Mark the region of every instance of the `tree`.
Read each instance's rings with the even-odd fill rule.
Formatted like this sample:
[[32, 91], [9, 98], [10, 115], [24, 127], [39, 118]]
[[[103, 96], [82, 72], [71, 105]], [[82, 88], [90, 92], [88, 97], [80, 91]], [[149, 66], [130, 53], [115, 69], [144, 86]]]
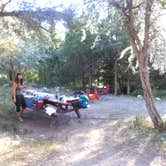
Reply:
[[96, 75], [98, 67], [99, 58], [100, 58], [98, 54], [93, 47], [94, 39], [95, 41], [96, 34], [92, 33], [89, 31], [85, 29], [81, 28], [80, 29], [76, 28], [78, 29], [73, 29], [69, 31], [66, 35], [66, 37], [63, 45], [64, 55], [67, 62], [69, 66], [67, 66], [71, 69], [68, 71], [72, 81], [73, 81], [77, 84], [78, 83], [83, 87], [85, 87], [87, 85], [92, 86], [92, 84], [96, 78]]
[[[104, 1], [97, 0], [92, 2], [88, 1], [88, 4], [91, 3], [93, 4], [97, 2], [99, 3], [99, 5], [103, 4], [106, 6], [107, 1], [108, 3], [109, 9], [108, 7], [109, 12], [112, 8], [114, 8], [119, 12], [119, 16], [120, 16], [123, 22], [123, 26], [125, 30], [127, 33], [130, 44], [132, 47], [134, 53], [138, 61], [140, 78], [144, 94], [145, 103], [150, 116], [155, 128], [159, 128], [160, 123], [162, 120], [155, 106], [149, 77], [148, 65], [150, 44], [150, 39], [152, 38], [151, 25], [151, 16], [153, 9], [154, 4], [155, 6], [154, 0], [148, 0], [140, 1], [142, 0], [137, 1], [129, 0], [121, 1], [123, 0], [115, 0], [117, 1], [112, 0]], [[142, 33], [140, 35], [140, 32], [144, 32]]]
[[111, 87], [112, 91], [114, 87], [114, 95], [116, 95], [121, 92], [119, 82], [120, 84], [120, 80], [119, 78], [120, 74], [120, 70], [117, 68], [119, 68], [125, 64], [123, 63], [119, 64], [118, 59], [120, 53], [128, 44], [128, 40], [126, 34], [122, 28], [122, 21], [119, 17], [118, 13], [116, 11], [112, 11], [108, 16], [100, 21], [97, 25], [97, 34], [98, 42], [96, 46], [101, 52], [102, 63], [101, 64], [101, 69], [102, 82], [105, 84], [110, 84], [112, 88]]
[[64, 10], [60, 12], [55, 9], [51, 8], [44, 8], [46, 9], [37, 8], [32, 4], [27, 1], [25, 1], [19, 6], [19, 10], [7, 11], [6, 9], [9, 4], [12, 3], [12, 0], [5, 0], [7, 1], [0, 2], [0, 17], [12, 17], [16, 18], [25, 23], [29, 26], [31, 26], [30, 25], [34, 27], [39, 28], [46, 30], [48, 30], [44, 27], [43, 27], [41, 23], [44, 21], [51, 22], [55, 20], [63, 20], [67, 22], [70, 20], [69, 17], [69, 10]]
[[[50, 27], [55, 27], [55, 22], [59, 20], [64, 20], [67, 24], [69, 20], [70, 20], [68, 16], [70, 12], [68, 10], [64, 10], [60, 12], [55, 9], [47, 9], [49, 8], [42, 9], [36, 8], [32, 6], [27, 6], [25, 2], [22, 7], [19, 8], [19, 10], [7, 11], [7, 7], [13, 0], [5, 0], [2, 2], [0, 2], [0, 26], [2, 39], [0, 45], [0, 62], [3, 69], [9, 74], [9, 77], [12, 81], [15, 77], [15, 74], [17, 70], [27, 69], [38, 65], [38, 62], [41, 58], [46, 56], [45, 50], [49, 47], [49, 43], [52, 47], [56, 45], [55, 39], [54, 42], [50, 41], [51, 35], [54, 36], [52, 32]], [[15, 43], [16, 47], [14, 51], [11, 51], [12, 47], [5, 44], [9, 39], [11, 43]]]
[[[124, 25], [126, 28], [130, 43], [139, 63], [139, 69], [140, 77], [144, 94], [144, 97], [147, 109], [151, 118], [155, 128], [159, 128], [159, 125], [161, 121], [161, 118], [155, 106], [152, 91], [150, 82], [149, 78], [148, 63], [149, 52], [150, 34], [150, 28], [151, 22], [150, 18], [151, 18], [152, 9], [154, 2], [153, 0], [146, 0], [143, 2], [136, 5], [138, 6], [134, 6], [134, 4], [133, 0], [127, 0], [126, 3], [121, 4], [114, 1], [114, 2], [110, 0], [110, 5], [112, 5], [122, 13]], [[138, 30], [136, 24], [136, 19], [134, 16], [134, 10], [139, 7], [143, 5], [141, 4], [145, 5], [144, 12], [145, 12], [144, 19], [144, 29], [143, 42], [141, 42], [141, 39], [138, 34]]]

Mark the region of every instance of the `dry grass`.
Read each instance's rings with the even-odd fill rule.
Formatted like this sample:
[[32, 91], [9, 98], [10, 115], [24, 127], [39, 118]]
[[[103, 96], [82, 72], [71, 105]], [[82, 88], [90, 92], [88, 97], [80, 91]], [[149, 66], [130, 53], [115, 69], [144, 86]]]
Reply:
[[1, 137], [0, 150], [0, 165], [7, 166], [11, 166], [15, 165], [19, 166], [28, 165], [32, 162], [38, 160], [43, 157], [43, 155], [50, 151], [57, 149], [59, 147], [56, 145], [57, 144], [50, 141], [44, 140], [27, 140], [13, 139], [10, 137]]
[[[98, 158], [102, 157], [110, 163], [114, 161], [116, 163], [121, 158], [128, 160], [128, 156], [132, 158], [134, 156], [137, 162], [142, 161], [142, 158], [147, 159], [147, 154], [149, 154], [149, 160], [155, 156], [162, 158], [164, 156], [155, 153], [159, 148], [165, 155], [166, 147], [165, 142], [161, 143], [160, 138], [161, 133], [153, 129], [149, 125], [144, 117], [138, 117], [132, 121], [125, 121], [121, 120], [124, 115], [119, 114], [118, 109], [115, 114], [116, 119], [110, 119], [109, 121], [89, 119], [82, 120], [81, 124], [74, 119], [71, 122], [69, 126], [65, 125], [59, 126], [59, 128], [55, 128], [55, 132], [48, 132], [44, 129], [46, 138], [41, 139], [40, 135], [41, 133], [41, 128], [35, 128], [35, 133], [29, 133], [26, 135], [22, 135], [18, 131], [18, 127], [15, 119], [15, 115], [12, 109], [13, 105], [11, 102], [11, 94], [10, 89], [0, 87], [0, 92], [2, 89], [2, 94], [0, 98], [0, 165], [9, 166], [17, 165], [15, 166], [32, 165], [41, 165], [35, 163], [41, 163], [46, 165], [52, 162], [53, 166], [55, 163], [67, 165], [71, 162], [71, 153], [72, 155], [72, 161], [78, 165], [78, 161], [81, 161], [87, 165], [88, 159], [92, 158], [91, 162], [98, 163], [99, 162]], [[104, 113], [105, 104], [99, 110], [105, 117], [109, 117], [108, 110]], [[91, 111], [94, 117], [98, 117], [97, 107], [100, 106], [95, 103], [96, 108]], [[59, 141], [59, 138], [68, 138], [64, 141]], [[53, 139], [49, 139], [50, 136], [53, 136]], [[29, 124], [33, 125], [33, 120]], [[100, 154], [95, 153], [99, 150]], [[48, 130], [53, 131], [49, 127]], [[106, 100], [106, 105], [109, 103]], [[51, 157], [53, 160], [49, 161]], [[119, 104], [119, 98], [118, 101], [118, 106]], [[121, 104], [123, 107], [123, 102]], [[27, 125], [27, 130], [29, 129]], [[16, 135], [16, 133], [20, 135]], [[10, 132], [15, 131], [17, 132]]]
[[1, 91], [0, 100], [0, 157], [0, 165], [7, 166], [11, 166], [15, 165], [19, 166], [28, 165], [33, 161], [39, 160], [43, 155], [49, 151], [53, 150], [58, 147], [56, 143], [46, 140], [29, 140], [19, 139], [14, 136], [18, 131], [18, 125], [16, 120], [15, 113], [14, 111], [15, 107], [11, 100], [11, 88], [9, 87], [0, 87], [0, 93]]
[[16, 126], [15, 116], [14, 109], [15, 111], [15, 107], [11, 100], [11, 88], [9, 87], [0, 87], [0, 93], [1, 91], [0, 100], [0, 131], [2, 132], [7, 131], [11, 131], [15, 130]]

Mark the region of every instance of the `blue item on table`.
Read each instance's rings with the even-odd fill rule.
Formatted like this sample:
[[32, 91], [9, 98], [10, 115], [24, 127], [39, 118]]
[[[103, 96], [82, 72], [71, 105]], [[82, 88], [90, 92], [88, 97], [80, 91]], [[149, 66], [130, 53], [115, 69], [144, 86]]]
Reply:
[[33, 97], [25, 97], [26, 103], [28, 108], [29, 107], [33, 107], [34, 106], [34, 102], [35, 102]]

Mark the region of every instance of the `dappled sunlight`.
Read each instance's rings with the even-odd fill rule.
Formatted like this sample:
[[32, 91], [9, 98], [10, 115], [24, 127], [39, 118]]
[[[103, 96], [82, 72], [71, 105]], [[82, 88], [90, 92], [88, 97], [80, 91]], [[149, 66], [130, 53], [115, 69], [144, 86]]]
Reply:
[[0, 138], [0, 157], [1, 155], [0, 165], [5, 165], [10, 166], [15, 165], [22, 166], [23, 162], [25, 164], [27, 164], [38, 159], [42, 156], [48, 151], [55, 149], [55, 148], [58, 149], [61, 147], [56, 144], [52, 142], [46, 141], [35, 140], [31, 141], [30, 140], [24, 141], [26, 140], [22, 139], [17, 135], [17, 137], [12, 137], [5, 135], [1, 135]]
[[[72, 144], [74, 144], [75, 148], [76, 148], [74, 152], [72, 153], [72, 157], [70, 161], [71, 162], [78, 162], [82, 160], [85, 160], [95, 155], [96, 155], [97, 151], [101, 149], [103, 144], [104, 137], [104, 133], [103, 129], [93, 129], [89, 131], [86, 132], [88, 133], [77, 134], [72, 137], [71, 138]], [[77, 144], [78, 146], [79, 144], [79, 150], [78, 148]]]
[[3, 153], [4, 153], [8, 151], [8, 149], [9, 149], [13, 146], [20, 145], [21, 141], [20, 143], [20, 140], [15, 140], [8, 136], [0, 136], [0, 156], [2, 152]]
[[133, 159], [130, 158], [127, 162], [127, 164], [125, 165], [130, 166], [134, 166], [135, 160], [137, 159], [133, 158]]
[[166, 120], [166, 114], [163, 114], [162, 117], [163, 120]]
[[159, 164], [157, 163], [162, 163], [166, 161], [162, 161], [160, 156], [155, 157], [152, 161], [151, 160], [150, 166], [157, 166]]

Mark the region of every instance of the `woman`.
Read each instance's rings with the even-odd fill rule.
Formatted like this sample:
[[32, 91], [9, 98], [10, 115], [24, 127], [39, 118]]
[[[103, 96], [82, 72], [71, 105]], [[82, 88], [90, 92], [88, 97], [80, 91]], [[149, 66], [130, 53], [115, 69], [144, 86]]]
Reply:
[[19, 121], [23, 122], [23, 118], [21, 116], [24, 111], [26, 107], [26, 103], [25, 99], [23, 95], [23, 88], [27, 88], [28, 86], [23, 84], [23, 78], [21, 73], [17, 73], [15, 80], [12, 87], [12, 93], [13, 91], [12, 97], [14, 104], [15, 102], [16, 108], [16, 114]]

